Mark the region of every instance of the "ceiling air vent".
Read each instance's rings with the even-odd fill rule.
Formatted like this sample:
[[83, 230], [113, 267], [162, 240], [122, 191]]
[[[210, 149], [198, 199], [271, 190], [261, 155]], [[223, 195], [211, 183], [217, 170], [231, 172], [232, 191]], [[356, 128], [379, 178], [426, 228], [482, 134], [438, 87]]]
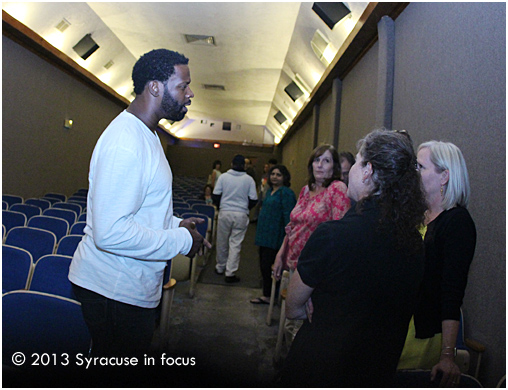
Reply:
[[104, 68], [108, 69], [112, 67], [114, 64], [113, 60], [109, 60], [104, 66]]
[[54, 27], [58, 30], [63, 33], [70, 25], [70, 22], [69, 22], [64, 18]]
[[207, 90], [221, 91], [225, 91], [225, 86], [221, 85], [209, 84], [203, 84], [203, 88]]
[[184, 35], [186, 43], [193, 44], [211, 46], [216, 46], [215, 38], [213, 36], [203, 35], [198, 35], [186, 34]]

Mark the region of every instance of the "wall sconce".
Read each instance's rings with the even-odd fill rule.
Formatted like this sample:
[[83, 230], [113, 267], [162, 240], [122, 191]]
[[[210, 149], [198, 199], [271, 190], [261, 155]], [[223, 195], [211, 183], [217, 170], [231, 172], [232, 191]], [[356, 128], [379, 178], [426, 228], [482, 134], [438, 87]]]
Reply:
[[69, 129], [71, 129], [73, 125], [73, 120], [71, 119], [65, 119], [64, 122], [64, 128]]

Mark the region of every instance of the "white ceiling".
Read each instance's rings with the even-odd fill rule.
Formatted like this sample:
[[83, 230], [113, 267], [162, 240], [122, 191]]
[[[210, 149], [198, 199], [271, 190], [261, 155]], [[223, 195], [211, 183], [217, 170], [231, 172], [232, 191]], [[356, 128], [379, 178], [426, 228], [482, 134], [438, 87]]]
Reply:
[[[283, 90], [297, 75], [311, 93], [327, 68], [313, 52], [310, 42], [318, 28], [338, 50], [369, 3], [344, 3], [350, 8], [352, 17], [344, 22], [337, 23], [331, 31], [312, 9], [313, 3], [283, 2], [152, 2], [92, 2], [88, 3], [64, 2], [3, 2], [3, 9], [128, 99], [132, 100], [131, 70], [138, 57], [152, 49], [163, 48], [177, 51], [189, 58], [194, 97], [186, 118], [172, 126], [166, 121], [160, 123], [179, 138], [264, 144], [278, 143], [307, 98], [308, 94], [294, 102]], [[88, 32], [100, 47], [85, 62], [71, 48]], [[216, 46], [208, 46], [201, 43], [187, 44], [183, 34], [208, 35], [215, 37]], [[272, 117], [279, 109], [289, 120], [281, 125]], [[71, 24], [63, 33], [54, 28], [63, 18]], [[223, 85], [226, 91], [204, 90], [203, 84]], [[231, 131], [222, 130], [222, 122], [232, 122]], [[115, 64], [107, 70], [104, 66], [111, 59]]]

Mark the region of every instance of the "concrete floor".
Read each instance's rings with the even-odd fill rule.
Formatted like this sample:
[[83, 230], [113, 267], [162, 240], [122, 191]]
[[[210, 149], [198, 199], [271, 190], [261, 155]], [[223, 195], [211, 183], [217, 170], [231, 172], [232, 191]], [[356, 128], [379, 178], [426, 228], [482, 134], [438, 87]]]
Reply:
[[250, 299], [259, 295], [260, 289], [197, 283], [195, 298], [190, 299], [188, 293], [188, 283], [181, 282], [177, 285], [171, 315], [171, 333], [167, 350], [168, 356], [194, 358], [195, 365], [182, 370], [183, 375], [177, 378], [173, 377], [177, 386], [204, 387], [273, 387], [276, 373], [273, 363], [278, 328], [279, 306], [274, 309], [274, 320], [271, 326], [266, 326], [267, 305], [255, 305], [248, 303]]
[[276, 305], [274, 309], [272, 326], [265, 325], [269, 305], [254, 305], [248, 301], [261, 295], [261, 288], [253, 288], [245, 286], [260, 285], [260, 278], [258, 249], [254, 244], [256, 225], [251, 223], [242, 246], [240, 267], [237, 273], [242, 279], [242, 283], [231, 285], [215, 283], [218, 278], [221, 282], [223, 277], [209, 277], [215, 265], [215, 253], [213, 249], [204, 271], [200, 269], [203, 274], [209, 274], [207, 278], [197, 277], [198, 281], [204, 279], [207, 283], [197, 282], [193, 299], [189, 297], [189, 281], [178, 281], [176, 288], [171, 312], [169, 346], [158, 353], [173, 357], [194, 358], [195, 365], [180, 368], [171, 378], [169, 386], [186, 387], [274, 387], [277, 371], [274, 367], [273, 360], [276, 345], [280, 307]]

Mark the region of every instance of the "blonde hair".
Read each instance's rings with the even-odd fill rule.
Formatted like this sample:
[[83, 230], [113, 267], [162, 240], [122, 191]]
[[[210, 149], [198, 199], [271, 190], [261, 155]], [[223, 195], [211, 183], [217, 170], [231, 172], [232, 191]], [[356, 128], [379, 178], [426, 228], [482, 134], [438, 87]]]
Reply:
[[432, 140], [424, 143], [419, 146], [418, 151], [425, 148], [429, 149], [430, 153], [430, 160], [435, 166], [438, 173], [448, 170], [449, 174], [449, 178], [448, 183], [444, 186], [443, 193], [442, 207], [447, 210], [457, 206], [468, 207], [470, 195], [470, 186], [468, 172], [465, 160], [462, 153], [458, 147], [452, 143]]

